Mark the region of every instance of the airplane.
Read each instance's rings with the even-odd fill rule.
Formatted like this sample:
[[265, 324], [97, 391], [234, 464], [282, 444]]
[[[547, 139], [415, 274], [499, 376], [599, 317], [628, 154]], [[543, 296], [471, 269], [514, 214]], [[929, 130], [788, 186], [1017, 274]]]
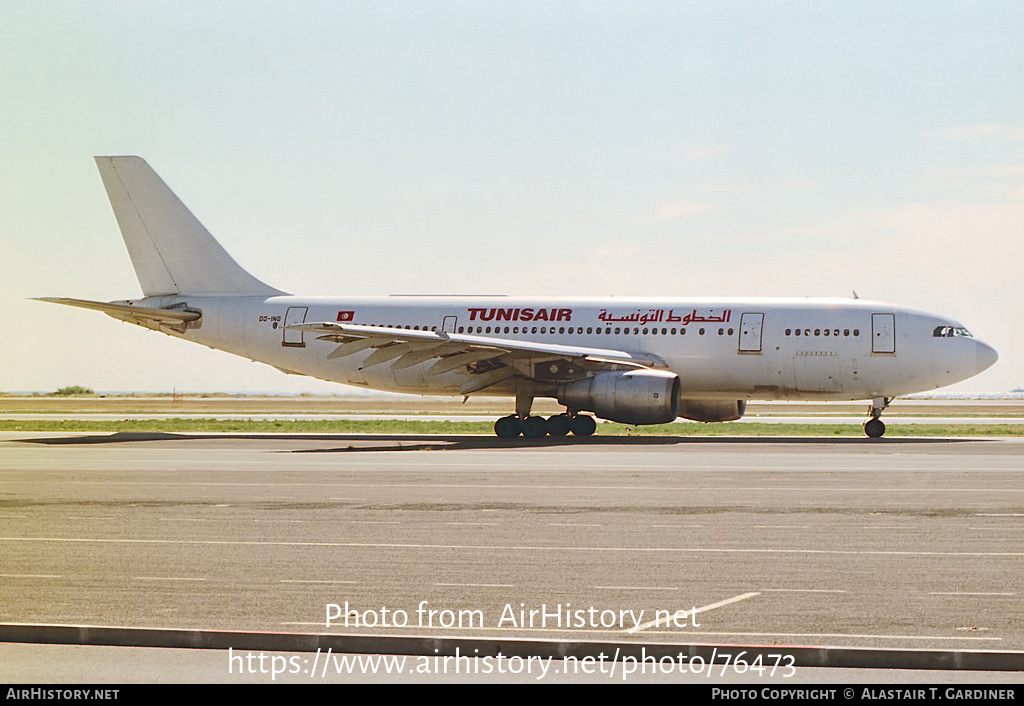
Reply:
[[[864, 432], [875, 439], [885, 433], [881, 414], [895, 397], [947, 386], [983, 372], [997, 361], [997, 352], [950, 318], [880, 302], [833, 298], [554, 298], [503, 296], [443, 296], [333, 297], [292, 295], [263, 283], [238, 265], [143, 159], [136, 156], [103, 156], [94, 158], [143, 292], [143, 298], [109, 302], [47, 297], [40, 300], [101, 311], [114, 318], [299, 374], [364, 388], [424, 395], [515, 397], [514, 412], [494, 422], [497, 437], [590, 436], [596, 431], [595, 417], [629, 425], [665, 424], [683, 418], [704, 423], [740, 420], [749, 400], [871, 400]], [[566, 411], [546, 419], [531, 413], [535, 398], [554, 398]]]

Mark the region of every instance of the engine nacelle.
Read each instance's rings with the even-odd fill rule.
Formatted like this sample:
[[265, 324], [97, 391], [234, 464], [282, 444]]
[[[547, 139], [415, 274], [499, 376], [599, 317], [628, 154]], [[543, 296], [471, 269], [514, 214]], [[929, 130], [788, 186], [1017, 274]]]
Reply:
[[721, 422], [738, 420], [744, 415], [746, 407], [746, 401], [742, 400], [735, 401], [731, 400], [705, 400], [683, 399], [679, 405], [678, 416], [689, 420], [703, 422]]
[[668, 372], [643, 369], [639, 370], [602, 372], [588, 378], [568, 383], [560, 387], [557, 394], [558, 402], [575, 411], [590, 411], [600, 418], [627, 424], [661, 424], [674, 421], [678, 415], [681, 385], [678, 376]]

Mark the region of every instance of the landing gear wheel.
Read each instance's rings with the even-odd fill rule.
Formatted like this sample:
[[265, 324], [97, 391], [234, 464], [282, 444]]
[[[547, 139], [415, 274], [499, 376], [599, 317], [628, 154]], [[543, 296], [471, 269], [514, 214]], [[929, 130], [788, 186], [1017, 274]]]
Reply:
[[570, 418], [570, 429], [575, 436], [591, 436], [596, 430], [596, 422], [593, 417], [582, 415], [578, 415]]
[[864, 430], [867, 436], [873, 438], [880, 438], [885, 432], [885, 425], [880, 419], [875, 418], [866, 422], [864, 426]]
[[521, 426], [523, 436], [529, 438], [543, 438], [547, 433], [547, 422], [543, 417], [531, 416], [523, 420]]
[[565, 414], [560, 414], [548, 418], [546, 426], [548, 435], [561, 437], [568, 434], [571, 428], [571, 421], [569, 415]]
[[497, 420], [494, 425], [494, 432], [500, 438], [515, 438], [519, 436], [521, 432], [521, 422], [516, 416], [507, 416]]

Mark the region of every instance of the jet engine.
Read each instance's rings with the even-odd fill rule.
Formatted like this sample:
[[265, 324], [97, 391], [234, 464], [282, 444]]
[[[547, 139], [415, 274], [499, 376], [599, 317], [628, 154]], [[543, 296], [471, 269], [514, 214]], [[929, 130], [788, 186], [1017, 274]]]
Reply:
[[681, 385], [678, 376], [668, 372], [643, 369], [637, 370], [604, 372], [563, 385], [558, 389], [557, 396], [559, 403], [574, 411], [590, 411], [601, 418], [626, 424], [660, 424], [674, 421], [678, 415]]
[[684, 399], [680, 402], [678, 416], [689, 420], [703, 422], [721, 422], [738, 420], [744, 415], [746, 407], [746, 401], [742, 400], [735, 401], [731, 400], [704, 400]]

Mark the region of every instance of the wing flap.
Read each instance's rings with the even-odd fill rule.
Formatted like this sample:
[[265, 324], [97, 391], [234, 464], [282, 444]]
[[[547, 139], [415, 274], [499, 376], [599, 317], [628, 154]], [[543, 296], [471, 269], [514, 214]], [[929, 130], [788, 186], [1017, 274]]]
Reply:
[[580, 378], [589, 370], [618, 369], [624, 366], [638, 368], [667, 367], [664, 360], [655, 356], [616, 350], [423, 330], [380, 327], [330, 322], [313, 322], [291, 325], [284, 327], [317, 335], [318, 339], [339, 344], [326, 358], [335, 359], [370, 349], [371, 353], [362, 364], [362, 368], [388, 363], [395, 372], [437, 358], [425, 373], [429, 376], [437, 376], [462, 368], [466, 369], [467, 380], [459, 388], [460, 394], [472, 394], [517, 376], [549, 385]]
[[350, 341], [371, 339], [379, 341], [379, 345], [370, 344], [359, 348], [380, 348], [391, 343], [436, 342], [439, 346], [444, 344], [444, 352], [484, 350], [500, 351], [504, 354], [532, 359], [540, 359], [546, 356], [587, 360], [598, 363], [623, 364], [645, 367], [667, 367], [665, 361], [657, 356], [610, 349], [575, 346], [461, 334], [324, 322], [291, 325], [285, 328], [305, 331], [345, 345]]

